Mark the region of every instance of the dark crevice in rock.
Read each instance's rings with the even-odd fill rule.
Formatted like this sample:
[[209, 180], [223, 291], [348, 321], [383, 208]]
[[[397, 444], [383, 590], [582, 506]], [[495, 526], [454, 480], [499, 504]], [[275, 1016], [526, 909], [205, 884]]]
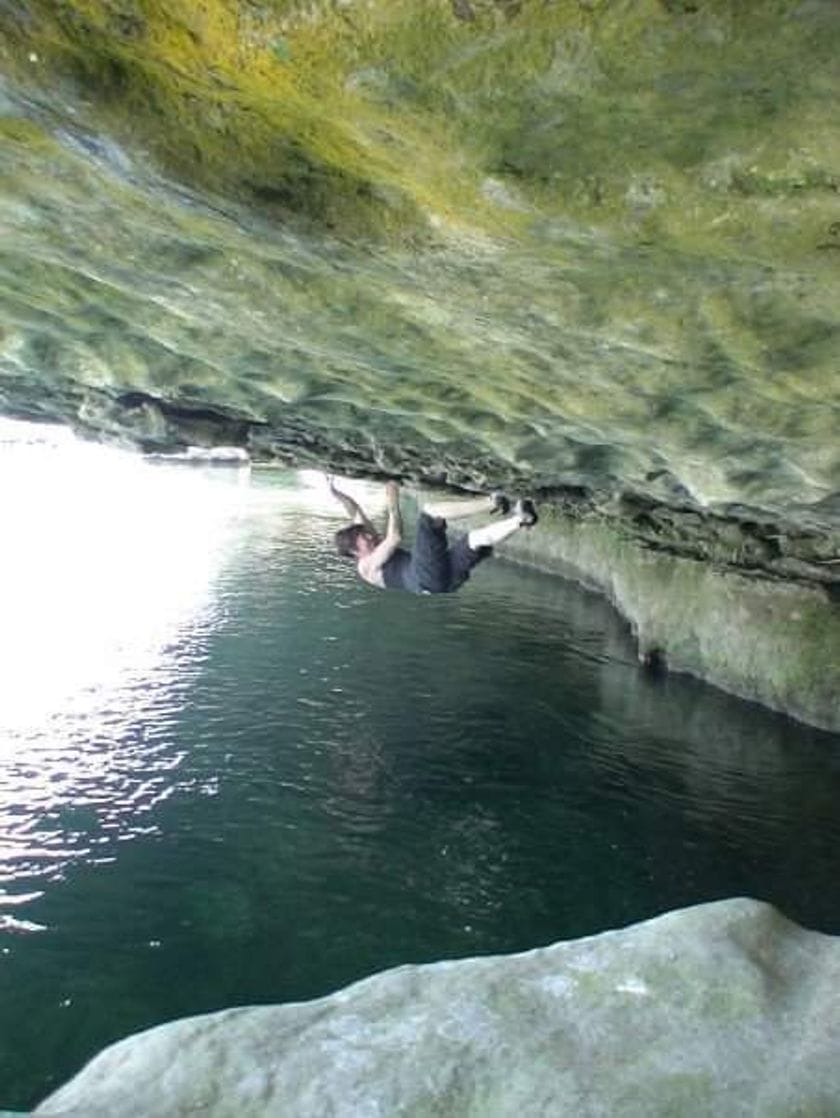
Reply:
[[0, 409], [9, 416], [43, 422], [68, 422], [82, 436], [134, 446], [145, 453], [173, 453], [194, 446], [205, 448], [225, 446], [244, 448], [256, 463], [316, 468], [377, 480], [394, 477], [404, 481], [462, 492], [501, 490], [529, 494], [567, 519], [609, 523], [637, 546], [674, 557], [705, 563], [749, 577], [803, 584], [823, 589], [830, 609], [840, 603], [840, 531], [737, 505], [711, 510], [689, 501], [666, 502], [642, 491], [590, 487], [581, 483], [540, 482], [469, 447], [434, 444], [418, 438], [416, 444], [381, 442], [366, 430], [365, 415], [351, 416], [340, 429], [327, 429], [290, 411], [269, 421], [228, 408], [185, 400], [169, 400], [137, 389], [115, 394], [79, 385], [36, 383], [17, 386], [9, 376], [0, 399]]
[[659, 678], [667, 673], [667, 662], [664, 650], [658, 647], [652, 647], [644, 651], [640, 650], [639, 656], [640, 662], [645, 671], [653, 678]]
[[133, 390], [117, 394], [87, 387], [76, 392], [72, 407], [56, 420], [68, 422], [75, 432], [82, 437], [133, 447], [145, 453], [166, 453], [182, 451], [191, 446], [205, 448], [225, 446], [247, 449], [252, 430], [262, 425], [264, 420], [228, 408], [222, 409], [210, 405], [165, 399], [142, 391]]
[[530, 492], [539, 502], [574, 520], [596, 519], [614, 524], [637, 545], [679, 558], [705, 562], [752, 577], [795, 582], [821, 587], [835, 599], [840, 580], [840, 532], [801, 526], [790, 521], [736, 505], [724, 511], [711, 511], [691, 502], [669, 504], [641, 492], [625, 491], [618, 495], [579, 484], [533, 484], [526, 475], [499, 469], [499, 463], [466, 452], [463, 458], [431, 446], [383, 446], [348, 433], [322, 432], [299, 418], [286, 417], [281, 430], [276, 424], [253, 432], [248, 447], [256, 461], [281, 461], [291, 466], [312, 466], [374, 479], [393, 478], [460, 491], [502, 489], [514, 492]]
[[167, 418], [175, 422], [194, 423], [207, 423], [225, 431], [237, 432], [237, 441], [246, 439], [251, 427], [263, 423], [248, 417], [236, 416], [227, 411], [207, 407], [183, 404], [166, 400], [138, 391], [131, 391], [116, 397], [116, 402], [127, 410], [149, 405], [155, 407]]
[[700, 8], [700, 3], [696, 0], [662, 0], [663, 6], [668, 13], [672, 15], [695, 14], [699, 12]]
[[759, 519], [754, 510], [743, 510], [736, 506], [723, 512], [702, 509], [696, 506], [673, 506], [660, 503], [643, 494], [626, 492], [620, 498], [619, 511], [622, 527], [643, 547], [683, 558], [703, 561], [744, 574], [780, 580], [810, 583], [828, 589], [840, 585], [840, 534], [797, 525], [780, 517], [767, 516]]
[[366, 444], [362, 439], [320, 432], [304, 422], [291, 418], [284, 420], [282, 432], [275, 426], [253, 434], [249, 448], [256, 460], [281, 461], [291, 466], [307, 465], [374, 479], [394, 478], [460, 491], [497, 489], [531, 493], [538, 501], [571, 519], [610, 522], [639, 546], [674, 557], [703, 562], [747, 576], [817, 586], [833, 596], [840, 585], [840, 533], [797, 525], [785, 519], [734, 506], [720, 513], [692, 504], [668, 504], [642, 493], [626, 491], [619, 495], [578, 484], [531, 485], [527, 476], [500, 471], [498, 463], [440, 453], [440, 448]]

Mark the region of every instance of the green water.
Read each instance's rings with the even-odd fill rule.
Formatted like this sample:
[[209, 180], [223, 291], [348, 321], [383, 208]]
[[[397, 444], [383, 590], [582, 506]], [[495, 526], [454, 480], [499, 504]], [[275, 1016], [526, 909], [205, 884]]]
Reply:
[[[26, 470], [36, 489], [16, 502], [7, 484], [2, 509], [19, 554], [3, 571], [4, 616], [27, 619], [5, 661], [0, 764], [0, 1106], [30, 1107], [109, 1041], [172, 1018], [238, 1004], [309, 999], [387, 966], [527, 948], [623, 925], [683, 905], [737, 894], [767, 899], [807, 926], [840, 933], [836, 854], [840, 833], [840, 741], [684, 678], [644, 675], [625, 626], [605, 602], [572, 585], [499, 561], [485, 564], [459, 595], [438, 599], [379, 593], [359, 583], [326, 546], [337, 520], [318, 481], [278, 473], [235, 479], [98, 466], [83, 473]], [[46, 561], [22, 555], [27, 537], [46, 549], [52, 535], [82, 524], [96, 548], [69, 534]]]

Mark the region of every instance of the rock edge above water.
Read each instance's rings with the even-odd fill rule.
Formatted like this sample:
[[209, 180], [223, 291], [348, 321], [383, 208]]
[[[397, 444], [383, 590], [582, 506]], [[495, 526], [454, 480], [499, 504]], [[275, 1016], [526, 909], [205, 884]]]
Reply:
[[840, 939], [800, 929], [765, 903], [734, 898], [674, 912], [632, 927], [512, 956], [477, 958], [390, 970], [310, 1003], [233, 1009], [163, 1025], [108, 1048], [34, 1112], [38, 1118], [178, 1118], [196, 1113], [220, 1118], [398, 1115], [467, 1115], [484, 1118], [527, 1115], [829, 1115], [840, 1115]]

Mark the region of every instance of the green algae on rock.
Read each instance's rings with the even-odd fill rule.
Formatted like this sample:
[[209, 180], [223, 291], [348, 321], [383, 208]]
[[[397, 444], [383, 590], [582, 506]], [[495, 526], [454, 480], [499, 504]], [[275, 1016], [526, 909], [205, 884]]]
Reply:
[[[743, 698], [753, 700], [833, 732], [840, 732], [840, 602], [819, 583], [773, 576], [773, 561], [755, 565], [763, 577], [748, 577], [739, 571], [739, 560], [725, 554], [721, 536], [749, 543], [756, 536], [743, 537], [743, 522], [722, 520], [716, 530], [702, 532], [703, 557], [692, 556], [685, 540], [674, 539], [654, 550], [644, 536], [600, 517], [543, 517], [539, 539], [517, 538], [508, 549], [521, 560], [579, 580], [603, 592], [630, 623], [637, 640], [640, 660], [656, 670], [663, 667], [689, 672]], [[823, 538], [822, 547], [837, 549], [840, 539]], [[781, 552], [774, 558], [782, 567], [793, 560]], [[819, 558], [813, 558], [809, 573], [820, 574]], [[819, 552], [821, 535], [815, 532], [810, 542]], [[823, 568], [826, 579], [834, 577], [829, 566]]]
[[[544, 210], [615, 228], [630, 239], [656, 237], [702, 251], [764, 251], [770, 261], [811, 254], [834, 215], [840, 172], [837, 135], [823, 109], [835, 88], [832, 72], [839, 34], [832, 4], [735, 5], [719, 0], [683, 12], [653, 0], [628, 7], [570, 2], [472, 5], [468, 21], [447, 0], [297, 3], [191, 0], [174, 7], [151, 0], [27, 0], [14, 17], [0, 14], [7, 64], [20, 76], [33, 52], [38, 61], [28, 77], [60, 78], [88, 100], [100, 123], [150, 148], [168, 171], [199, 186], [252, 198], [349, 233], [402, 235], [417, 228], [421, 210], [473, 226], [497, 228], [503, 216], [480, 189], [488, 175], [502, 175]], [[754, 204], [756, 199], [796, 199], [797, 216]]]

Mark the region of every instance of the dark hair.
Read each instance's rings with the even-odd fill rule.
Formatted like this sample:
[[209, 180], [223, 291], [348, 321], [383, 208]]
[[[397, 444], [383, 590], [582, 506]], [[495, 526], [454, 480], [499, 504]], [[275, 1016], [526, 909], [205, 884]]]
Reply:
[[367, 535], [371, 532], [366, 525], [355, 523], [336, 531], [334, 539], [338, 554], [343, 557], [354, 558], [359, 538]]

